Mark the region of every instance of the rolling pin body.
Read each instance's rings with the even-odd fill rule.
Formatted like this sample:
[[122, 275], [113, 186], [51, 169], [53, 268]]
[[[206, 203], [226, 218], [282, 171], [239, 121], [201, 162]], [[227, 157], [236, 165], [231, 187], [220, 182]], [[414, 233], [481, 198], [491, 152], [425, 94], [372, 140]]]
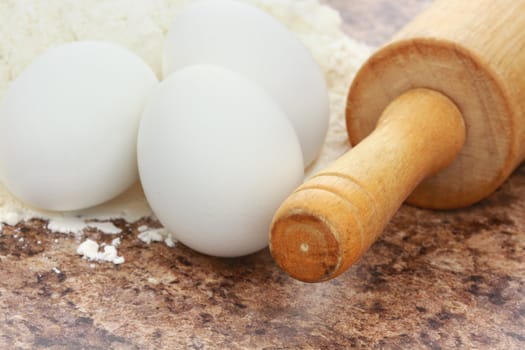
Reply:
[[[317, 281], [332, 277], [344, 271], [368, 249], [401, 204], [422, 179], [446, 167], [455, 159], [465, 140], [465, 130], [461, 114], [455, 105], [446, 97], [432, 90], [416, 89], [404, 94], [395, 100], [385, 109], [374, 132], [339, 160], [298, 188], [279, 210], [272, 232], [271, 249], [277, 262], [295, 277], [304, 281]], [[297, 255], [296, 246], [302, 254]]]
[[392, 42], [373, 55], [359, 71], [348, 94], [347, 125], [350, 140], [355, 148], [328, 168], [305, 183], [285, 201], [274, 217], [270, 237], [270, 249], [277, 263], [294, 278], [310, 282], [327, 280], [341, 274], [366, 251], [404, 200], [418, 206], [437, 209], [459, 208], [477, 202], [495, 191], [525, 157], [525, 8], [525, 0], [467, 1], [439, 0], [401, 31]]

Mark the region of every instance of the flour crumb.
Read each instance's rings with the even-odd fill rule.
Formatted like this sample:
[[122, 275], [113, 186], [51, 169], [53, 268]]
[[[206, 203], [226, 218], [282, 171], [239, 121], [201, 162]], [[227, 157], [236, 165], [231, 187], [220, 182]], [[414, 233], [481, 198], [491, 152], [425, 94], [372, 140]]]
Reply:
[[116, 265], [124, 263], [125, 261], [124, 257], [118, 255], [117, 248], [113, 245], [107, 245], [103, 246], [103, 250], [99, 252], [100, 246], [97, 242], [90, 239], [87, 239], [77, 247], [77, 254], [83, 256], [83, 258], [93, 261], [106, 262], [110, 262]]
[[111, 222], [89, 222], [87, 227], [94, 228], [105, 233], [106, 234], [119, 234], [123, 231], [121, 229], [117, 227]]
[[161, 233], [165, 230], [163, 229], [151, 229], [153, 230], [143, 231], [143, 232], [139, 234], [138, 238], [145, 243], [149, 244], [153, 242], [162, 242], [164, 239]]
[[164, 242], [167, 246], [171, 248], [175, 247], [176, 243], [173, 239], [173, 237], [171, 236], [167, 236], [169, 237], [165, 238]]
[[125, 261], [124, 257], [120, 256], [117, 257], [112, 260], [113, 264], [118, 265], [123, 264]]
[[124, 263], [124, 258], [118, 255], [117, 249], [113, 246], [112, 245], [108, 245], [103, 247], [103, 252], [99, 252], [97, 255], [97, 260], [102, 261], [106, 261], [111, 262], [115, 264], [120, 264]]
[[148, 230], [148, 226], [144, 225], [140, 225], [142, 226], [138, 227], [138, 232], [143, 232]]
[[145, 243], [150, 244], [153, 242], [163, 242], [169, 247], [173, 247], [176, 245], [176, 241], [172, 234], [164, 228], [158, 229], [151, 229], [141, 232], [138, 236], [139, 239]]
[[117, 247], [121, 244], [121, 240], [120, 237], [116, 237], [118, 238], [113, 239], [111, 243], [112, 246]]
[[87, 239], [77, 247], [77, 254], [82, 256], [90, 260], [96, 260], [99, 248], [99, 247], [98, 243], [90, 239]]
[[77, 234], [81, 232], [86, 227], [86, 223], [81, 219], [77, 217], [68, 217], [61, 214], [56, 214], [55, 218], [51, 216], [48, 219], [47, 228], [49, 231], [66, 234], [73, 233]]
[[57, 274], [61, 274], [61, 272], [57, 267], [53, 267], [52, 270], [54, 272]]

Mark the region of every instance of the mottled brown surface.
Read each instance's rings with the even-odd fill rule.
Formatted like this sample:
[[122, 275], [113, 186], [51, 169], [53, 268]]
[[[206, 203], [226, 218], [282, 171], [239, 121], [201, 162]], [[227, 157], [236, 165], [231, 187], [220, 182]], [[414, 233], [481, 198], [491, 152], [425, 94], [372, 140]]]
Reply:
[[[242, 259], [224, 260], [201, 256], [179, 245], [172, 250], [161, 244], [146, 245], [136, 238], [136, 229], [140, 224], [117, 223], [123, 230], [121, 251], [127, 261], [124, 265], [98, 264], [93, 268], [74, 254], [78, 243], [74, 237], [47, 233], [44, 222], [37, 221], [13, 228], [7, 227], [0, 236], [0, 349], [64, 349], [255, 348], [279, 349], [312, 348], [336, 349], [351, 348], [424, 349], [469, 348], [492, 349], [524, 349], [525, 342], [525, 167], [521, 167], [497, 193], [481, 203], [466, 210], [445, 212], [432, 212], [404, 206], [368, 254], [346, 274], [329, 283], [310, 285], [291, 280], [274, 265], [267, 251]], [[345, 17], [352, 33], [374, 44], [382, 40], [429, 1], [365, 1], [333, 0], [342, 9], [349, 8]], [[113, 239], [93, 231], [87, 234], [99, 241]]]

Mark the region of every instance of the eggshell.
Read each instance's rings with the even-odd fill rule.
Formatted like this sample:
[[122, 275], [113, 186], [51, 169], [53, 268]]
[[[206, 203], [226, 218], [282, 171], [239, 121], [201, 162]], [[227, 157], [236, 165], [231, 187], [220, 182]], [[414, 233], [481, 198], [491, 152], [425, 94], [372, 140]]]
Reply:
[[139, 121], [147, 98], [152, 88], [159, 82], [153, 72], [140, 58], [123, 47], [103, 42], [76, 42], [51, 49], [45, 52], [24, 70], [9, 87], [0, 106], [0, 176], [3, 182], [14, 195], [31, 205], [42, 209], [63, 211], [81, 209], [102, 203], [120, 194], [138, 179], [136, 156], [136, 140]]
[[164, 76], [189, 65], [200, 63], [220, 65], [237, 72], [259, 84], [278, 102], [291, 121], [298, 135], [303, 151], [305, 166], [311, 164], [316, 158], [322, 147], [328, 127], [329, 115], [329, 104], [326, 84], [321, 71], [309, 52], [287, 28], [268, 14], [251, 5], [231, 0], [203, 0], [191, 4], [176, 17], [166, 40], [163, 61]]
[[292, 126], [278, 104], [261, 88], [251, 81], [231, 71], [218, 67], [203, 65], [196, 65], [179, 71], [173, 74], [156, 88], [142, 118], [138, 142], [139, 171], [146, 196], [154, 212], [163, 225], [182, 243], [202, 253], [224, 257], [242, 256], [262, 249], [267, 246], [269, 228], [273, 214], [281, 203], [300, 183], [303, 177], [303, 161], [299, 142]]

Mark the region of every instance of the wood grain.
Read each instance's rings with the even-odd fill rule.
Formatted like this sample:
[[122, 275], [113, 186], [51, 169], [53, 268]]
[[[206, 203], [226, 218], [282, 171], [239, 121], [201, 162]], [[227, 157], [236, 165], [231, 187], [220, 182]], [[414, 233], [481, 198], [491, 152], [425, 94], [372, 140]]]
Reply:
[[[524, 28], [521, 19], [525, 14], [525, 3], [512, 0], [467, 2], [437, 0], [423, 13], [401, 30], [391, 42], [373, 55], [356, 75], [349, 92], [347, 108], [347, 129], [352, 144], [357, 146], [327, 169], [299, 188], [281, 207], [275, 218], [271, 236], [271, 250], [278, 263], [293, 276], [308, 282], [321, 281], [338, 276], [360, 257], [378, 236], [394, 213], [404, 200], [421, 207], [436, 209], [462, 208], [482, 200], [494, 192], [521, 162], [525, 156], [525, 124], [518, 116], [525, 115], [525, 73]], [[418, 104], [426, 94], [412, 93], [422, 87], [448, 96], [461, 110], [458, 116], [462, 123], [451, 123], [443, 112], [448, 110], [436, 99], [435, 103]], [[394, 106], [400, 108], [400, 118], [409, 124], [405, 130], [389, 118], [386, 124], [396, 131], [388, 132], [383, 124], [384, 116], [392, 113]], [[411, 112], [406, 106], [412, 106], [416, 109], [410, 119]], [[463, 120], [466, 126], [467, 137], [465, 144]], [[454, 121], [456, 113], [448, 109]], [[305, 222], [316, 222], [310, 228]], [[312, 250], [301, 249], [312, 245]], [[449, 160], [443, 166], [442, 158]], [[395, 103], [398, 98], [405, 103]], [[459, 127], [456, 131], [450, 125]]]
[[525, 124], [521, 122], [518, 116], [525, 114], [523, 92], [525, 88], [525, 52], [522, 48], [525, 41], [521, 19], [525, 11], [525, 2], [512, 0], [465, 2], [437, 0], [425, 12], [396, 35], [392, 43], [376, 54], [363, 68], [355, 79], [349, 96], [347, 124], [352, 143], [356, 144], [372, 131], [382, 110], [396, 96], [414, 87], [423, 87], [442, 92], [453, 100], [461, 110], [466, 123], [468, 136], [465, 145], [458, 158], [451, 167], [424, 182], [409, 199], [410, 203], [427, 208], [446, 209], [463, 207], [476, 203], [495, 191], [523, 159], [525, 143], [521, 135], [525, 135]]

